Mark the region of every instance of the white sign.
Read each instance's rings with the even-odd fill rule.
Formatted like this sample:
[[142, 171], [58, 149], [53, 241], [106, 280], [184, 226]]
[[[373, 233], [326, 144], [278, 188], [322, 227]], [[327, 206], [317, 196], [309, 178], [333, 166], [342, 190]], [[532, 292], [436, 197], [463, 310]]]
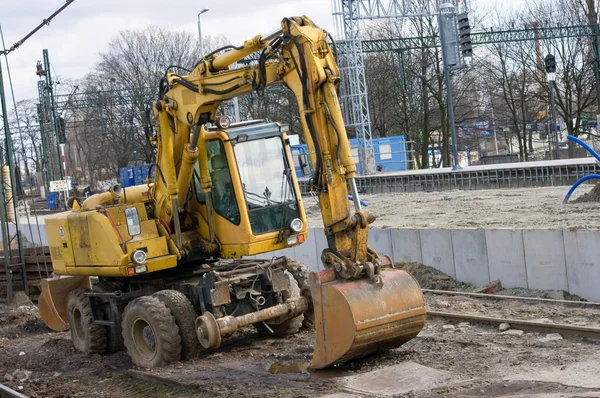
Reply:
[[68, 189], [68, 184], [66, 180], [58, 180], [54, 181], [50, 181], [50, 186], [49, 191], [52, 192], [60, 192], [67, 191]]

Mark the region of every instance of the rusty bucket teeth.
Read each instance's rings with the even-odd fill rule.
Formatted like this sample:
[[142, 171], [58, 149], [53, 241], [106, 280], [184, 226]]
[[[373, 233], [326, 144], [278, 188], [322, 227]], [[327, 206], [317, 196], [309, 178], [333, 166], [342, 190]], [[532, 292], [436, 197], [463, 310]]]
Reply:
[[397, 347], [414, 338], [423, 328], [426, 315], [424, 300], [420, 286], [410, 274], [402, 270], [392, 269], [385, 269], [380, 273], [384, 285], [378, 286], [369, 280], [336, 280], [332, 269], [311, 274], [310, 281], [315, 317], [316, 332], [312, 367], [318, 369], [341, 363], [356, 358]]
[[42, 293], [39, 298], [38, 306], [42, 320], [49, 328], [55, 331], [63, 331], [68, 329], [67, 301], [68, 295], [72, 290], [79, 288], [91, 288], [91, 281], [90, 277], [84, 276], [59, 276], [41, 280]]

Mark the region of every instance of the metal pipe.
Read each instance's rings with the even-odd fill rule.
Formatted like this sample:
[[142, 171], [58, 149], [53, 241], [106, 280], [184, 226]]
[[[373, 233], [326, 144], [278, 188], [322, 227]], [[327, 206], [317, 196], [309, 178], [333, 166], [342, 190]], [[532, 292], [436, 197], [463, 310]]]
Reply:
[[357, 212], [362, 210], [362, 205], [361, 205], [357, 187], [356, 184], [355, 178], [352, 178], [348, 180], [348, 181], [350, 185], [352, 193], [352, 197], [355, 209]]
[[196, 319], [196, 332], [201, 344], [206, 348], [219, 348], [221, 341], [221, 337], [229, 336], [234, 333], [240, 328], [250, 325], [266, 321], [283, 316], [288, 316], [291, 318], [299, 314], [306, 312], [310, 307], [310, 303], [307, 297], [303, 296], [293, 300], [289, 300], [285, 303], [237, 317], [231, 316], [215, 319], [211, 312], [207, 312]]
[[183, 249], [182, 240], [181, 229], [179, 217], [179, 212], [177, 196], [172, 199], [172, 208], [174, 224], [176, 236], [176, 241], [178, 250], [182, 250]]
[[208, 8], [204, 8], [201, 12], [198, 13], [197, 22], [199, 39], [200, 51], [202, 54], [203, 50], [203, 42], [201, 28], [201, 24], [200, 17], [201, 15], [209, 10]]
[[303, 296], [293, 300], [287, 301], [286, 303], [277, 305], [269, 308], [237, 317], [227, 316], [223, 318], [217, 319], [217, 322], [222, 336], [224, 336], [232, 334], [240, 328], [253, 324], [262, 322], [285, 315], [290, 315], [290, 317], [307, 311], [309, 307], [309, 299]]

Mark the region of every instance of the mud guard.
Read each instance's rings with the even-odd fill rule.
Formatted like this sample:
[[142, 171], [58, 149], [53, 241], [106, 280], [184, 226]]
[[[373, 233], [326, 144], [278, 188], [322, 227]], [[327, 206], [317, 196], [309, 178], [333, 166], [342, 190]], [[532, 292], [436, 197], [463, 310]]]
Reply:
[[67, 310], [67, 299], [70, 292], [75, 289], [80, 288], [87, 288], [91, 289], [91, 278], [87, 276], [56, 276], [41, 281], [41, 288], [42, 292], [39, 298], [38, 306], [41, 317], [46, 326], [55, 331], [64, 331], [69, 328]]
[[380, 274], [384, 284], [380, 286], [369, 280], [337, 280], [333, 269], [309, 274], [312, 299], [315, 315], [315, 325], [316, 331], [312, 368], [319, 369], [345, 362], [349, 360], [400, 346], [418, 335], [424, 326], [426, 311], [422, 291], [417, 281], [406, 271], [390, 268], [383, 268]]

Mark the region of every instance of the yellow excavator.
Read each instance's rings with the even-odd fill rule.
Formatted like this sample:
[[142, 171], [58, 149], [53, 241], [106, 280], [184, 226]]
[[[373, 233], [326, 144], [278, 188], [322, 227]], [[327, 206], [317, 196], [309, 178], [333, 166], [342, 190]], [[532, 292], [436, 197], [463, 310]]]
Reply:
[[[45, 218], [55, 276], [43, 281], [39, 306], [43, 321], [53, 330], [70, 330], [75, 348], [86, 353], [107, 353], [126, 348], [134, 364], [148, 368], [196, 357], [202, 348], [218, 348], [223, 338], [246, 326], [253, 325], [259, 333], [274, 336], [292, 335], [304, 326], [316, 329], [312, 367], [318, 369], [398, 346], [415, 337], [423, 327], [426, 314], [422, 292], [414, 278], [368, 247], [368, 228], [375, 218], [362, 210], [355, 182], [356, 172], [336, 90], [341, 78], [328, 33], [304, 16], [283, 19], [280, 31], [255, 37], [239, 47], [228, 46], [204, 56], [186, 76], [168, 71], [159, 83], [159, 94], [148, 113], [148, 140], [156, 149], [156, 160], [146, 184], [128, 188], [116, 187], [75, 204], [72, 210]], [[307, 236], [306, 218], [285, 126], [263, 120], [232, 124], [216, 112], [223, 101], [248, 93], [259, 92], [278, 82], [292, 91], [297, 99], [302, 131], [312, 169], [311, 188], [317, 193], [328, 245], [321, 255], [323, 271], [313, 273], [301, 262], [266, 254], [303, 243]], [[257, 54], [258, 61], [239, 67], [236, 62]], [[352, 194], [354, 211], [350, 211], [349, 190]], [[265, 260], [255, 259], [265, 253]]]

